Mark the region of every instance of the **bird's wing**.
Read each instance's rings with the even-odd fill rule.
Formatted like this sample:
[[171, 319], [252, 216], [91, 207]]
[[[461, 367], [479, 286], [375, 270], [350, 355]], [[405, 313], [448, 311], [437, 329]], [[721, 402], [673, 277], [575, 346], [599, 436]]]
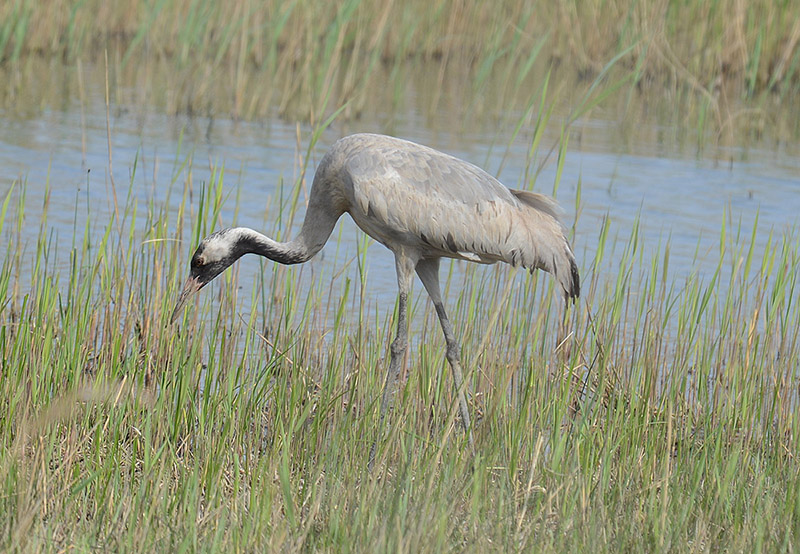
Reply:
[[571, 283], [577, 276], [574, 259], [559, 219], [557, 203], [548, 197], [530, 192], [512, 191], [477, 166], [426, 147], [397, 139], [380, 140], [376, 138], [369, 148], [354, 149], [347, 157], [346, 172], [351, 180], [354, 208], [373, 225], [378, 226], [398, 243], [407, 245], [416, 238], [423, 254], [455, 257], [488, 263], [502, 261], [532, 269], [542, 269], [555, 274], [570, 297], [577, 284]]

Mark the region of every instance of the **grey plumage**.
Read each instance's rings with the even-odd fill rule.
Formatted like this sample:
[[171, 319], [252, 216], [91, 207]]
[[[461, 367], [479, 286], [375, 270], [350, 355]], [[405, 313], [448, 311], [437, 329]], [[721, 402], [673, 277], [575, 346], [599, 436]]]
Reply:
[[[579, 276], [573, 253], [559, 219], [560, 210], [553, 199], [537, 193], [511, 190], [477, 166], [427, 147], [392, 137], [370, 134], [356, 134], [339, 139], [323, 157], [316, 172], [302, 229], [296, 238], [286, 243], [279, 243], [251, 229], [235, 228], [218, 232], [204, 239], [193, 256], [189, 278], [173, 313], [173, 320], [179, 316], [185, 299], [246, 253], [255, 253], [285, 264], [300, 263], [309, 260], [324, 246], [340, 216], [347, 212], [359, 227], [395, 254], [399, 291], [399, 311], [398, 332], [391, 349], [391, 358], [381, 408], [381, 427], [388, 406], [390, 383], [399, 373], [401, 359], [407, 347], [406, 304], [413, 274], [417, 273], [435, 305], [447, 343], [447, 358], [453, 370], [459, 401], [459, 411], [471, 445], [472, 438], [460, 364], [459, 347], [444, 309], [438, 283], [439, 260], [443, 257], [486, 263], [504, 262], [531, 270], [542, 269], [553, 274], [567, 301], [580, 294]], [[370, 455], [370, 467], [374, 461], [375, 447], [374, 443]]]
[[320, 163], [321, 183], [330, 183], [327, 189], [335, 189], [343, 207], [363, 230], [394, 251], [401, 248], [415, 250], [419, 257], [448, 257], [486, 263], [501, 261], [531, 269], [543, 269], [555, 275], [566, 297], [571, 298], [579, 295], [579, 283], [573, 270], [574, 258], [559, 219], [559, 208], [552, 198], [536, 193], [510, 190], [483, 170], [469, 163], [427, 147], [387, 136], [362, 134], [346, 137], [336, 142]]

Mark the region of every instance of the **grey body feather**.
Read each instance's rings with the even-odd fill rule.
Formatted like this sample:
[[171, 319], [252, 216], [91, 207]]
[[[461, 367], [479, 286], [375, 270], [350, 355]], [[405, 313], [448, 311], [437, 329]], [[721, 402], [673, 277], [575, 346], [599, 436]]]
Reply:
[[[322, 160], [315, 176], [311, 201], [335, 207], [335, 211], [348, 212], [360, 228], [395, 252], [401, 251], [415, 258], [447, 257], [485, 263], [505, 262], [532, 270], [542, 269], [555, 275], [567, 299], [579, 295], [579, 282], [573, 254], [559, 218], [559, 208], [554, 200], [541, 194], [509, 189], [477, 166], [427, 147], [399, 139], [380, 135], [358, 134], [338, 140]], [[318, 189], [320, 198], [313, 198]]]

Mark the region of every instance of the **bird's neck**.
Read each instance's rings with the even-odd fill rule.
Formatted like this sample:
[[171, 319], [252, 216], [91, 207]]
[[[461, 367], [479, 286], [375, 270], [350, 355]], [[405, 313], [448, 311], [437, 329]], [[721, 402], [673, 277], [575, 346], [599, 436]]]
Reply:
[[324, 214], [308, 212], [306, 216], [301, 232], [293, 239], [287, 242], [279, 242], [252, 229], [241, 227], [230, 230], [237, 235], [236, 244], [237, 257], [249, 253], [257, 254], [279, 263], [288, 265], [306, 262], [319, 252], [326, 242], [332, 231], [338, 217], [334, 217]]
[[245, 254], [251, 253], [260, 255], [282, 264], [292, 264], [304, 262], [311, 257], [301, 241], [296, 239], [288, 242], [278, 242], [250, 228], [240, 227], [229, 230], [236, 235], [234, 251], [234, 260]]

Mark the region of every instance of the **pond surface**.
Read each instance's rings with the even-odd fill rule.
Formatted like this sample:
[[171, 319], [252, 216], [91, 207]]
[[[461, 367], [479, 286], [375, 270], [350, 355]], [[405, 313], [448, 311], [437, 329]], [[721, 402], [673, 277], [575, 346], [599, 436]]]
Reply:
[[[742, 228], [742, 234], [748, 238], [758, 217], [757, 257], [771, 234], [794, 233], [800, 221], [800, 145], [781, 141], [771, 148], [762, 143], [715, 150], [706, 155], [686, 154], [656, 140], [619, 143], [614, 120], [585, 119], [575, 123], [557, 196], [565, 211], [565, 222], [571, 227], [576, 218], [574, 248], [583, 272], [592, 265], [603, 220], [610, 220], [610, 238], [624, 245], [638, 220], [645, 254], [670, 242], [670, 271], [678, 278], [715, 269], [718, 258], [720, 230], [724, 220]], [[164, 203], [177, 168], [191, 155], [191, 167], [179, 168], [178, 191], [190, 168], [195, 190], [211, 179], [211, 166], [225, 166], [225, 193], [231, 196], [222, 213], [224, 224], [248, 226], [266, 231], [277, 229], [279, 184], [283, 180], [285, 196], [299, 173], [298, 156], [304, 154], [311, 136], [311, 128], [277, 119], [251, 122], [158, 114], [156, 110], [110, 105], [110, 129], [114, 179], [119, 197], [125, 197], [132, 182], [131, 193], [142, 202]], [[89, 209], [99, 234], [114, 210], [109, 175], [105, 102], [101, 90], [88, 91], [87, 102], [65, 101], [60, 109], [46, 109], [23, 116], [0, 112], [0, 195], [4, 195], [14, 183], [26, 182], [27, 196], [24, 232], [30, 237], [28, 252], [34, 249], [47, 182], [50, 188], [48, 223], [56, 240], [56, 264], [67, 267], [71, 238]], [[450, 130], [440, 120], [435, 128], [411, 107], [406, 114], [392, 115], [392, 134], [423, 143], [480, 165], [511, 188], [528, 188], [525, 178], [532, 132], [525, 128], [512, 140], [513, 128], [496, 128], [496, 134]], [[374, 242], [368, 248], [369, 291], [375, 301], [393, 306], [397, 286], [391, 254]], [[340, 249], [330, 244], [314, 264], [327, 264], [335, 256], [338, 266], [355, 257], [360, 231], [344, 216]], [[380, 121], [360, 121], [328, 127], [316, 146], [312, 167], [334, 140], [350, 132], [385, 132]], [[551, 193], [556, 173], [556, 151], [543, 164], [533, 187], [537, 191]], [[557, 143], [560, 123], [555, 117], [539, 148], [542, 153]], [[240, 272], [243, 287], [258, 274], [256, 262], [248, 262]], [[658, 124], [642, 121], [643, 136], [659, 137]], [[180, 194], [170, 196], [175, 225]], [[614, 256], [606, 262], [613, 276]], [[187, 257], [195, 245], [185, 244]], [[303, 219], [296, 217], [294, 233]], [[575, 208], [580, 182], [580, 205]], [[455, 272], [463, 272], [463, 264], [457, 264]], [[236, 195], [240, 196], [235, 222]], [[357, 272], [355, 263], [347, 271]]]

